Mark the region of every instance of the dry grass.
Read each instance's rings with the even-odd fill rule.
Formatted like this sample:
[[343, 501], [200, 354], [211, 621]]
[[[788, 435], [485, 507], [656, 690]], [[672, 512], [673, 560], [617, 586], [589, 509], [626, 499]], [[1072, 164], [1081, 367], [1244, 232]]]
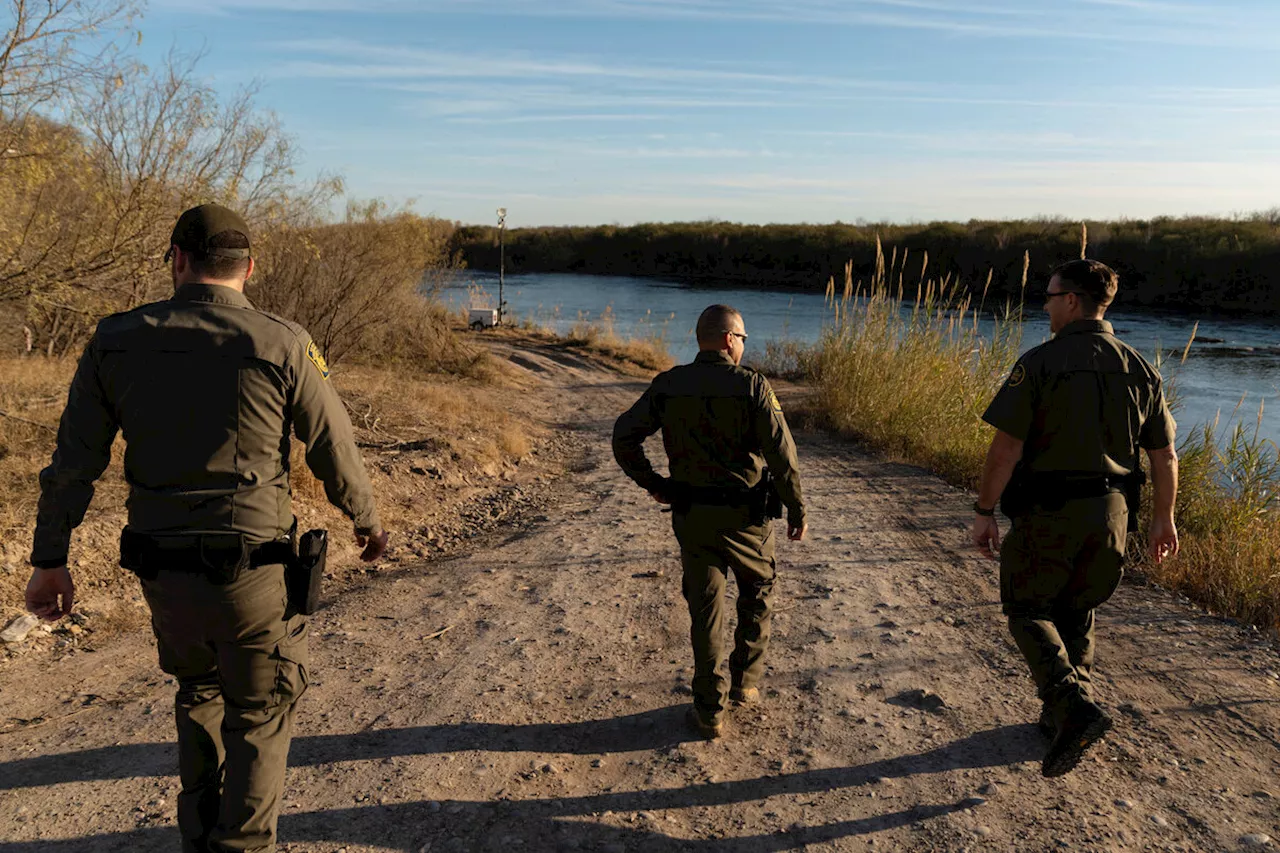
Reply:
[[835, 318], [814, 353], [788, 354], [797, 364], [806, 368], [820, 387], [819, 405], [827, 422], [839, 432], [878, 449], [889, 456], [927, 466], [954, 483], [975, 487], [991, 434], [979, 417], [1017, 356], [1016, 323], [998, 321], [994, 338], [978, 330], [978, 314], [951, 280], [921, 279], [914, 288], [915, 301], [904, 300], [901, 268], [894, 288], [895, 262], [887, 266], [878, 244], [876, 276], [864, 289], [851, 280], [851, 265], [847, 266], [844, 292], [837, 296], [833, 282], [827, 291]]
[[642, 334], [627, 339], [618, 335], [615, 328], [615, 318], [611, 306], [607, 306], [595, 321], [582, 314], [563, 339], [568, 344], [631, 363], [648, 370], [664, 370], [672, 366], [674, 362], [668, 350], [666, 331], [666, 320], [658, 327], [648, 320], [640, 324], [644, 330]]
[[1280, 631], [1280, 518], [1276, 513], [1280, 487], [1280, 464], [1275, 443], [1259, 437], [1258, 430], [1238, 424], [1224, 437], [1215, 423], [1192, 430], [1180, 443], [1180, 484], [1177, 521], [1182, 539], [1182, 551], [1178, 558], [1163, 565], [1144, 563], [1141, 570], [1150, 578], [1166, 586], [1180, 590], [1214, 612], [1233, 616]]

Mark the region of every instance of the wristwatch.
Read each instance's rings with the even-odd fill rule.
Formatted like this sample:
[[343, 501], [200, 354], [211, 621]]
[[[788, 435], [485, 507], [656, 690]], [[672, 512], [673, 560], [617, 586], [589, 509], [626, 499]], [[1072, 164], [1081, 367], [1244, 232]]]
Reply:
[[983, 508], [978, 501], [975, 500], [973, 507], [974, 512], [979, 516], [994, 517], [995, 512], [995, 508]]

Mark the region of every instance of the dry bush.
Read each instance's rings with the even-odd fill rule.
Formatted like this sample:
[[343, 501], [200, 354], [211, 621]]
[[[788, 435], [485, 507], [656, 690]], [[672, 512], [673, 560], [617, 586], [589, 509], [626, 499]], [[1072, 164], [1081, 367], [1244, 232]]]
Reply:
[[250, 90], [224, 101], [194, 77], [195, 60], [172, 56], [155, 71], [139, 65], [122, 66], [113, 78], [76, 91], [64, 107], [67, 126], [34, 117], [24, 123], [16, 141], [28, 156], [4, 164], [0, 198], [0, 302], [23, 318], [30, 340], [12, 342], [13, 349], [29, 346], [53, 355], [77, 351], [101, 316], [165, 296], [172, 285], [162, 259], [174, 221], [181, 209], [216, 199], [240, 210], [257, 227], [263, 228], [313, 209], [337, 188], [331, 181], [304, 192], [290, 185], [294, 152], [274, 117], [256, 114]]
[[[424, 325], [438, 315], [420, 295], [427, 272], [446, 265], [449, 224], [405, 212], [390, 212], [378, 201], [361, 204], [350, 202], [343, 222], [283, 227], [268, 231], [255, 249], [259, 270], [246, 289], [252, 300], [263, 309], [303, 324], [334, 365], [351, 356], [364, 356], [366, 360], [378, 358], [399, 331], [387, 328], [403, 320], [409, 324], [403, 331], [447, 332], [442, 323], [430, 328]], [[402, 352], [415, 346], [432, 357], [441, 344], [430, 341], [423, 344], [408, 343], [397, 348]]]
[[352, 360], [361, 364], [381, 366], [415, 374], [444, 373], [468, 378], [484, 383], [498, 382], [501, 376], [499, 366], [488, 350], [470, 343], [459, 333], [458, 321], [440, 304], [417, 294], [401, 294], [387, 301], [390, 307], [380, 322], [368, 330], [360, 346], [352, 355]]

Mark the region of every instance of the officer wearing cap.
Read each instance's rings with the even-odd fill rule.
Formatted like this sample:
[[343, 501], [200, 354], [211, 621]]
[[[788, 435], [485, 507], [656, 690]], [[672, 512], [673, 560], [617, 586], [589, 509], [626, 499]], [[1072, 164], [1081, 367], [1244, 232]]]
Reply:
[[[1117, 274], [1100, 262], [1081, 259], [1062, 264], [1051, 276], [1045, 295], [1053, 339], [1023, 354], [982, 417], [996, 429], [985, 464], [972, 527], [972, 541], [987, 556], [999, 550], [1001, 599], [1011, 632], [1029, 666], [1043, 704], [1041, 727], [1053, 738], [1041, 767], [1045, 777], [1067, 774], [1111, 726], [1111, 718], [1093, 701], [1094, 609], [1107, 600], [1120, 583], [1127, 533], [1135, 530], [1141, 472], [1139, 447], [1148, 457], [1154, 491], [1148, 540], [1155, 560], [1176, 555], [1179, 543], [1173, 515], [1177, 484], [1175, 425], [1166, 403], [1159, 373], [1132, 348], [1120, 341], [1103, 315], [1117, 292]], [[993, 511], [998, 497], [1013, 526], [1002, 547]]]
[[[681, 549], [684, 596], [689, 607], [694, 661], [692, 725], [706, 738], [719, 737], [723, 732], [727, 700], [744, 705], [758, 701], [771, 620], [771, 608], [776, 570], [771, 520], [765, 509], [765, 464], [788, 515], [788, 539], [801, 541], [807, 529], [795, 446], [780, 406], [765, 377], [740, 365], [747, 336], [741, 314], [727, 305], [712, 305], [702, 312], [695, 329], [700, 351], [693, 362], [659, 374], [637, 402], [615, 422], [613, 452], [624, 472], [659, 502], [672, 505], [672, 525]], [[738, 585], [737, 620], [728, 686], [720, 669], [724, 661], [724, 599], [727, 576], [731, 571]], [[643, 440], [661, 429], [671, 477], [658, 476], [643, 451]]]
[[127, 527], [121, 537], [121, 564], [138, 574], [152, 614], [161, 668], [177, 678], [176, 717], [181, 787], [177, 809], [184, 851], [273, 851], [295, 706], [308, 684], [305, 618], [287, 603], [284, 574], [292, 528], [289, 452], [291, 430], [306, 446], [306, 463], [325, 486], [327, 497], [353, 520], [364, 561], [375, 561], [388, 545], [346, 411], [330, 383], [323, 357], [307, 333], [297, 325], [254, 309], [242, 291], [253, 270], [248, 227], [239, 214], [210, 203], [182, 213], [166, 253], [175, 287], [174, 297], [101, 320], [74, 374], [51, 464], [40, 474], [41, 490], [26, 600], [30, 611], [51, 622], [71, 612], [75, 590], [66, 564], [71, 533], [86, 513], [96, 480], [107, 466], [118, 429], [125, 439], [124, 471], [130, 486]]

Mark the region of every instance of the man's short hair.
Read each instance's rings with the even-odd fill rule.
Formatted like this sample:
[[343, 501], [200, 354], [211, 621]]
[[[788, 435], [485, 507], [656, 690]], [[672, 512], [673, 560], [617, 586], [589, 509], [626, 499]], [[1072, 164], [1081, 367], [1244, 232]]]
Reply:
[[695, 329], [696, 338], [700, 344], [717, 342], [718, 337], [729, 331], [729, 325], [733, 318], [741, 319], [741, 313], [730, 306], [722, 304], [716, 304], [708, 307], [700, 314]]
[[1118, 289], [1118, 277], [1115, 271], [1103, 263], [1088, 259], [1078, 259], [1061, 264], [1051, 274], [1058, 276], [1063, 289], [1075, 291], [1082, 295], [1087, 308], [1105, 310], [1112, 302]]
[[[190, 250], [187, 255], [194, 274], [213, 279], [225, 279], [244, 278], [248, 271], [249, 258], [233, 258], [215, 254], [208, 254], [195, 250]], [[249, 239], [239, 231], [224, 231], [209, 240], [216, 248], [227, 249], [249, 249]]]

